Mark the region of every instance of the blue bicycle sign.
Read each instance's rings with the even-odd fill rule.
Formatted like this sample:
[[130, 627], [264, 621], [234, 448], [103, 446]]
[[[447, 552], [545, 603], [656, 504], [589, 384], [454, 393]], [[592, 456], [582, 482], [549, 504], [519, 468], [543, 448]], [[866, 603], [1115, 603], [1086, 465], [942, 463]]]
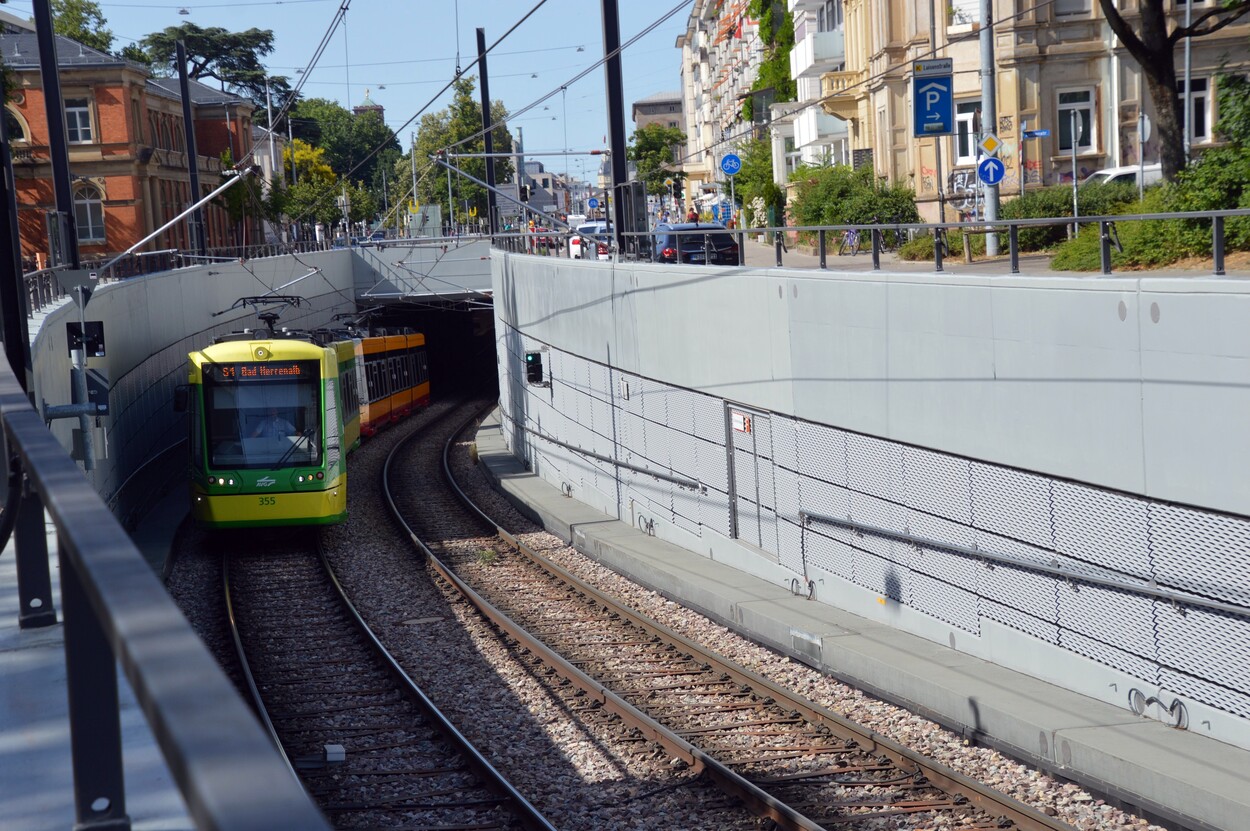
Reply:
[[740, 157], [735, 154], [727, 154], [722, 158], [720, 166], [723, 172], [727, 175], [732, 177], [741, 170], [742, 164]]

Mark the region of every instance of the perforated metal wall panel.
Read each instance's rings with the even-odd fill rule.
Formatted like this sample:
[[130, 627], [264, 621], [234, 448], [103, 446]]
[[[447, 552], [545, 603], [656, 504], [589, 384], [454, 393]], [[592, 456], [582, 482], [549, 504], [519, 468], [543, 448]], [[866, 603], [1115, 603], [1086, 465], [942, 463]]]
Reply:
[[1147, 579], [1152, 572], [1148, 542], [1148, 504], [1145, 500], [1065, 481], [1055, 481], [1052, 489], [1054, 538], [1057, 549], [1076, 558], [1114, 568], [1122, 572]]
[[710, 487], [723, 493], [728, 491], [728, 462], [724, 446], [710, 442], [699, 442], [696, 446], [696, 454], [699, 480]]
[[854, 582], [876, 593], [899, 603], [904, 602], [905, 587], [911, 578], [911, 571], [897, 562], [860, 551], [854, 557]]
[[974, 461], [970, 466], [972, 493], [972, 519], [976, 527], [1046, 548], [1053, 548], [1053, 537], [1050, 521], [1050, 482], [1043, 477], [1007, 468], [997, 467]]
[[1156, 683], [1158, 678], [1157, 665], [1151, 661], [1077, 632], [1061, 628], [1059, 634], [1059, 646], [1149, 682]]
[[[1022, 613], [1038, 620], [1058, 625], [1059, 611], [1057, 595], [1058, 586], [1055, 580], [1047, 575], [1003, 565], [986, 565], [979, 566], [978, 587], [981, 594], [988, 601]], [[1007, 623], [1013, 622], [996, 616], [999, 621]]]
[[980, 613], [984, 619], [991, 620], [1020, 631], [1052, 645], [1058, 645], [1059, 629], [1056, 624], [1039, 619], [1017, 609], [982, 597], [980, 601]]
[[[847, 482], [847, 463], [846, 432], [837, 429], [808, 422], [798, 422], [798, 436], [799, 446], [798, 453], [799, 471], [805, 477], [813, 477], [838, 485], [845, 486]], [[809, 506], [810, 510], [817, 511], [816, 507]]]
[[[850, 516], [855, 522], [892, 530], [901, 530], [906, 509], [896, 503], [852, 490], [850, 497]], [[892, 558], [892, 544], [888, 538], [868, 533], [858, 534], [853, 531], [844, 530], [832, 534], [858, 547], [886, 558]]]
[[772, 458], [778, 467], [798, 472], [799, 468], [798, 457], [799, 453], [798, 420], [773, 413], [770, 417], [772, 430]]
[[854, 570], [854, 559], [857, 552], [852, 546], [809, 527], [804, 530], [805, 548], [807, 555], [807, 562], [826, 571], [849, 580], [853, 580]]
[[674, 487], [671, 493], [674, 513], [674, 523], [685, 530], [697, 535], [701, 532], [700, 520], [699, 497], [694, 492], [678, 487]]
[[725, 441], [725, 416], [724, 401], [704, 395], [697, 395], [694, 400], [694, 416], [696, 435], [701, 438], [723, 446]]
[[904, 490], [903, 501], [908, 505], [919, 510], [966, 526], [971, 524], [971, 483], [970, 464], [968, 460], [914, 447], [903, 447]]
[[1166, 669], [1160, 671], [1159, 683], [1164, 689], [1211, 705], [1221, 710], [1246, 718], [1250, 717], [1250, 695], [1243, 689], [1232, 689], [1205, 679], [1189, 676]]
[[1212, 610], [1158, 603], [1155, 612], [1158, 643], [1158, 658], [1162, 664], [1190, 675], [1218, 679], [1222, 685], [1250, 693], [1250, 620]]
[[1155, 660], [1154, 601], [1147, 597], [1093, 585], [1076, 583], [1059, 586], [1057, 593], [1059, 621], [1064, 630], [1074, 631], [1149, 660]]
[[842, 519], [849, 519], [851, 512], [850, 492], [845, 487], [814, 478], [806, 477], [799, 480], [801, 507], [804, 511]]
[[908, 604], [916, 609], [972, 634], [980, 634], [979, 602], [976, 593], [926, 574], [912, 571], [908, 573], [909, 579], [904, 586]]
[[759, 507], [754, 503], [739, 497], [736, 502], [737, 539], [755, 546], [761, 546], [761, 528]]
[[800, 483], [799, 475], [795, 471], [780, 467], [773, 467], [776, 513], [782, 518], [796, 523], [799, 521], [800, 505], [799, 497]]
[[904, 519], [900, 529], [911, 535], [949, 544], [971, 548], [975, 540], [976, 531], [967, 525], [910, 508], [902, 508], [901, 512]]
[[848, 476], [848, 488], [885, 500], [902, 501], [903, 469], [902, 446], [876, 438], [852, 433], [846, 437]]
[[709, 488], [708, 493], [700, 496], [699, 504], [700, 508], [700, 521], [702, 525], [715, 531], [725, 537], [730, 535], [730, 515], [728, 497], [724, 490]]
[[663, 424], [647, 419], [644, 425], [647, 439], [647, 456], [654, 466], [668, 472], [671, 466], [672, 446], [672, 438], [669, 429]]
[[696, 435], [694, 410], [696, 399], [702, 396], [687, 390], [679, 389], [669, 389], [667, 412], [667, 423], [670, 427], [687, 435]]
[[1250, 605], [1250, 519], [1198, 511], [1192, 508], [1156, 503], [1150, 507], [1150, 534], [1154, 564], [1160, 583], [1212, 598], [1242, 605]]
[[779, 564], [800, 576], [806, 573], [803, 557], [803, 529], [795, 522], [780, 517], [778, 524], [778, 545], [777, 558]]

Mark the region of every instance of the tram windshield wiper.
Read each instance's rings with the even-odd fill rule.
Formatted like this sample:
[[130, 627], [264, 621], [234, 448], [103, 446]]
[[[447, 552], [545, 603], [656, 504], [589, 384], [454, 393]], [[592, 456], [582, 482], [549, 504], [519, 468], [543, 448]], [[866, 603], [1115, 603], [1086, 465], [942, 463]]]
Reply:
[[298, 438], [276, 463], [275, 467], [282, 467], [292, 455], [306, 440], [311, 448], [311, 440], [314, 434], [314, 428], [307, 428], [299, 434]]

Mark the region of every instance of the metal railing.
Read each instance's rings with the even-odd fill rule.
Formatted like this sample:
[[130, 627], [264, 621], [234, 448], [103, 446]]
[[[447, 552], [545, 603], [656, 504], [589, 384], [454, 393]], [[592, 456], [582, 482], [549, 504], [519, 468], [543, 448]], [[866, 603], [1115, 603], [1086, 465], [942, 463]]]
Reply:
[[[728, 233], [737, 245], [737, 264], [745, 264], [747, 238], [757, 236], [768, 238], [774, 249], [776, 267], [804, 267], [794, 262], [786, 264], [787, 238], [810, 237], [818, 269], [829, 269], [829, 254], [837, 255], [841, 241], [849, 236], [859, 236], [858, 244], [870, 258], [872, 270], [881, 270], [882, 256], [895, 246], [885, 246], [886, 234], [897, 240], [926, 236], [934, 238], [932, 265], [934, 273], [944, 272], [944, 261], [950, 258], [951, 250], [948, 240], [956, 235], [964, 235], [964, 252], [970, 252], [969, 238], [993, 233], [1006, 238], [1006, 265], [1011, 274], [1020, 274], [1020, 259], [1022, 252], [1019, 240], [1020, 229], [1029, 228], [1095, 224], [1099, 228], [1100, 274], [1112, 274], [1112, 248], [1120, 248], [1116, 224], [1149, 220], [1174, 221], [1186, 220], [1210, 223], [1212, 275], [1226, 275], [1226, 220], [1235, 217], [1250, 217], [1250, 209], [1151, 214], [1131, 214], [1098, 216], [1034, 218], [1013, 220], [924, 223], [884, 222], [810, 226], [765, 226], [728, 229], [713, 222], [699, 229], [626, 232], [613, 236], [613, 260], [732, 265], [732, 250], [714, 238]], [[568, 257], [570, 234], [555, 231], [496, 235], [494, 245], [509, 252]], [[660, 237], [698, 238], [702, 245], [659, 245]]]
[[10, 464], [9, 493], [17, 493], [15, 540], [21, 629], [56, 625], [44, 519], [45, 509], [56, 529], [62, 604], [76, 827], [130, 828], [125, 805], [117, 670], [124, 672], [196, 827], [217, 829], [330, 828], [262, 732], [233, 687], [104, 503], [44, 424], [8, 366], [0, 364], [0, 419]]

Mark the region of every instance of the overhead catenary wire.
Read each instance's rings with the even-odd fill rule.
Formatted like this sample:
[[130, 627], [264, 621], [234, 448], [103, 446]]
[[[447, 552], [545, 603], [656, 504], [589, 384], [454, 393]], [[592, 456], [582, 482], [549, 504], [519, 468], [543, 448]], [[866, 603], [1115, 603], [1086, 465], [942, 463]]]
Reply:
[[[427, 110], [449, 89], [461, 78], [459, 74], [443, 86], [434, 96], [398, 128], [387, 127], [389, 135], [368, 153], [355, 165], [344, 174], [343, 178], [348, 178], [384, 148]], [[503, 34], [488, 47], [483, 54], [488, 54], [514, 32], [521, 25], [546, 4], [549, 0], [538, 0], [538, 2]], [[303, 213], [299, 217], [293, 218], [293, 222], [301, 222], [308, 218], [310, 212], [320, 206], [329, 194], [328, 191]], [[478, 64], [479, 58], [475, 56], [465, 71]], [[344, 12], [350, 0], [345, 0], [342, 8]], [[293, 95], [288, 101], [288, 105], [294, 99]]]

